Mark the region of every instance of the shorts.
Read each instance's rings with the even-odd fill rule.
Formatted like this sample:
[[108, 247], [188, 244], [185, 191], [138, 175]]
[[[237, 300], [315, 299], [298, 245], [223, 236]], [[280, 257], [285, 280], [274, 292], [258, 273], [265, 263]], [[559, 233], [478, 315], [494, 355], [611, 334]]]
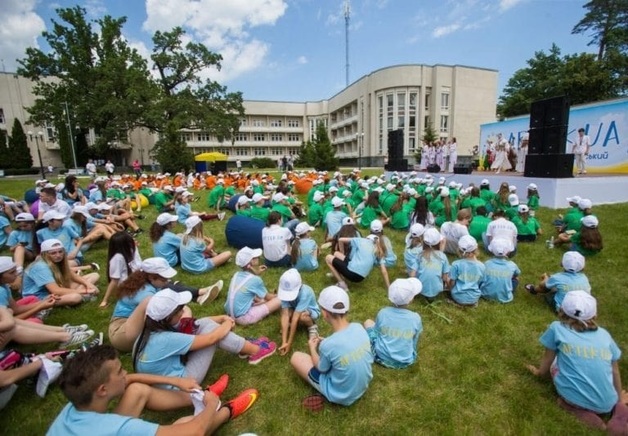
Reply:
[[284, 257], [276, 261], [272, 261], [267, 259], [265, 259], [265, 265], [268, 267], [289, 267], [291, 264], [291, 256], [289, 255], [285, 255]]
[[16, 391], [18, 387], [17, 384], [12, 384], [5, 387], [1, 388], [0, 389], [0, 410], [2, 410], [10, 401]]
[[321, 388], [320, 381], [320, 376], [321, 374], [319, 370], [314, 366], [315, 367], [312, 367], [308, 373], [308, 381], [318, 392], [323, 393]]
[[109, 340], [112, 346], [118, 350], [124, 352], [128, 352], [132, 351], [134, 343], [136, 338], [133, 338], [133, 340], [129, 340], [126, 335], [126, 322], [128, 318], [121, 317], [117, 317], [111, 319], [108, 330], [108, 334]]
[[350, 281], [354, 283], [358, 283], [363, 281], [366, 278], [348, 269], [348, 260], [341, 260], [340, 258], [334, 257], [332, 262], [332, 266], [345, 278]]
[[266, 304], [258, 304], [260, 305], [255, 305], [250, 308], [245, 315], [240, 316], [235, 319], [236, 323], [240, 325], [251, 325], [256, 323], [260, 321], [264, 318], [270, 314], [269, 310]]

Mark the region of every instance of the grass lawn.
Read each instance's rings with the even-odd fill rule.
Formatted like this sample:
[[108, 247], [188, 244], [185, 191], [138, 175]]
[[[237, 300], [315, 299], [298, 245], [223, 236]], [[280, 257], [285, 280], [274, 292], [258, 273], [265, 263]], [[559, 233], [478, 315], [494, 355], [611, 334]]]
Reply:
[[[477, 309], [461, 310], [440, 300], [430, 308], [419, 296], [409, 307], [422, 315], [424, 331], [419, 343], [419, 361], [407, 370], [393, 370], [374, 365], [374, 378], [365, 396], [350, 408], [327, 405], [322, 413], [313, 414], [301, 408], [301, 400], [313, 391], [294, 374], [289, 363], [289, 356], [276, 355], [255, 366], [223, 352], [218, 351], [206, 382], [210, 382], [227, 372], [232, 380], [224, 396], [229, 398], [245, 388], [254, 387], [260, 391], [260, 399], [248, 413], [221, 428], [219, 434], [229, 435], [250, 432], [261, 435], [282, 434], [547, 434], [591, 434], [588, 430], [556, 405], [556, 396], [551, 381], [534, 378], [524, 366], [529, 363], [538, 364], [543, 350], [537, 338], [556, 317], [542, 300], [526, 293], [522, 284], [536, 281], [543, 272], [560, 272], [561, 249], [546, 249], [543, 239], [533, 244], [520, 244], [514, 260], [522, 270], [521, 285], [513, 303], [504, 305], [482, 301]], [[626, 288], [628, 234], [625, 219], [628, 214], [628, 204], [593, 207], [600, 220], [606, 246], [600, 255], [588, 259], [585, 270], [598, 301], [599, 324], [609, 330], [621, 349], [628, 350], [628, 326], [624, 320], [628, 305], [621, 296]], [[13, 400], [0, 414], [0, 432], [28, 435], [43, 434], [66, 402], [58, 387], [52, 386], [44, 400], [35, 395], [33, 384], [22, 382]], [[375, 269], [364, 283], [350, 285], [351, 308], [350, 320], [358, 322], [375, 317], [379, 309], [389, 304], [381, 275]], [[113, 306], [101, 311], [96, 301], [72, 309], [56, 309], [47, 320], [47, 324], [88, 323], [94, 330], [106, 333]], [[189, 285], [205, 286], [219, 279], [225, 280], [225, 289], [217, 301], [206, 306], [190, 305], [196, 317], [222, 314], [228, 283], [237, 266], [232, 262], [202, 277], [179, 272], [177, 279]], [[237, 327], [236, 332], [244, 336], [267, 336], [280, 342], [279, 316], [275, 314], [253, 327]], [[404, 233], [386, 229], [400, 260], [389, 272], [391, 280], [405, 276], [402, 256]], [[20, 198], [33, 184], [33, 180], [1, 180], [0, 193]], [[103, 269], [99, 287], [103, 293], [106, 288], [106, 243], [100, 242], [87, 253], [86, 260], [99, 262]], [[321, 268], [317, 272], [303, 274], [303, 278], [317, 293], [332, 282], [321, 257]], [[213, 221], [205, 224], [205, 233], [215, 238], [219, 252], [227, 249], [222, 222]], [[145, 412], [144, 419], [166, 424], [190, 413], [190, 409], [168, 413]], [[537, 215], [548, 236], [552, 232], [551, 223], [558, 211], [542, 208]], [[282, 270], [269, 270], [262, 276], [268, 289], [275, 290]], [[139, 237], [142, 258], [152, 257], [152, 246], [146, 232]], [[307, 333], [302, 329], [297, 335], [293, 350], [307, 351]], [[147, 231], [157, 214], [150, 206], [144, 212], [147, 218], [139, 224]], [[195, 210], [203, 210], [207, 193], [203, 191], [201, 201], [192, 205]], [[620, 362], [623, 379], [628, 381], [628, 366]], [[321, 322], [321, 336], [331, 334], [329, 326]], [[122, 355], [126, 370], [131, 370], [130, 355]], [[323, 235], [320, 229], [313, 235], [320, 245]]]

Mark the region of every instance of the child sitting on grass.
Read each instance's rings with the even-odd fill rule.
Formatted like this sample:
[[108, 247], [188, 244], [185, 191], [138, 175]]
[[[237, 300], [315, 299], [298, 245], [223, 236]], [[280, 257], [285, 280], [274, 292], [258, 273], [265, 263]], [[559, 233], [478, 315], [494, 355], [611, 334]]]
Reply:
[[546, 302], [556, 311], [558, 311], [564, 298], [570, 291], [577, 290], [582, 290], [591, 293], [591, 287], [585, 274], [581, 272], [585, 266], [585, 258], [579, 253], [575, 251], [567, 251], [562, 258], [562, 266], [565, 271], [556, 273], [550, 276], [545, 272], [541, 277], [541, 282], [536, 286], [532, 284], [526, 284], [525, 289], [533, 295], [539, 294], [545, 294]]
[[375, 361], [388, 368], [399, 369], [405, 368], [415, 363], [417, 358], [417, 347], [419, 338], [423, 328], [420, 315], [406, 308], [421, 291], [422, 283], [416, 278], [396, 279], [388, 288], [388, 297], [394, 306], [381, 309], [378, 313], [375, 321], [369, 319], [363, 323], [371, 340], [371, 345]]
[[346, 316], [349, 310], [349, 294], [338, 286], [329, 286], [321, 291], [318, 302], [322, 310], [323, 319], [330, 324], [334, 332], [331, 336], [324, 339], [319, 336], [312, 336], [308, 342], [310, 353], [296, 352], [292, 355], [291, 364], [299, 376], [310, 384], [330, 402], [346, 406], [351, 405], [364, 395], [373, 376], [372, 371], [373, 357], [368, 334], [359, 323], [350, 323]]
[[458, 240], [458, 247], [461, 258], [452, 263], [449, 275], [449, 282], [451, 289], [451, 297], [455, 303], [461, 306], [476, 307], [478, 303], [481, 293], [480, 286], [485, 276], [485, 265], [477, 259], [478, 243], [471, 235], [465, 235]]
[[294, 340], [295, 334], [299, 325], [304, 325], [308, 330], [309, 337], [318, 336], [318, 328], [315, 321], [320, 317], [320, 309], [316, 301], [316, 296], [312, 288], [302, 282], [302, 278], [297, 269], [293, 268], [283, 273], [279, 280], [278, 297], [281, 302], [281, 324], [282, 344], [279, 348], [279, 353], [284, 356], [289, 352]]
[[[551, 377], [558, 394], [558, 405], [573, 415], [589, 427], [600, 430], [606, 430], [611, 434], [626, 434], [628, 421], [628, 408], [622, 401], [621, 380], [618, 362], [621, 352], [609, 333], [596, 324], [597, 302], [589, 293], [581, 290], [575, 290], [568, 293], [562, 301], [558, 313], [558, 321], [554, 321], [540, 338], [540, 342], [546, 348], [539, 367], [527, 365], [528, 369], [536, 376]], [[606, 424], [600, 415], [611, 414], [611, 418]]]
[[318, 247], [315, 240], [310, 237], [310, 232], [314, 231], [314, 227], [311, 227], [307, 222], [300, 222], [295, 228], [295, 238], [292, 244], [290, 256], [292, 265], [299, 271], [313, 271], [317, 270], [319, 266], [318, 257]]
[[418, 269], [418, 278], [421, 282], [423, 286], [421, 295], [431, 304], [439, 294], [444, 290], [444, 286], [449, 280], [450, 264], [447, 257], [440, 249], [443, 238], [436, 228], [428, 228], [423, 235], [423, 247], [418, 259], [419, 264]]
[[185, 271], [196, 274], [200, 274], [208, 272], [226, 263], [231, 257], [231, 251], [226, 251], [218, 254], [214, 250], [215, 243], [213, 239], [203, 234], [203, 222], [199, 216], [192, 216], [185, 221], [186, 229], [185, 233], [181, 241], [180, 250], [181, 267]]
[[485, 276], [481, 286], [482, 297], [489, 300], [494, 300], [503, 303], [509, 303], [514, 299], [513, 293], [516, 289], [518, 284], [518, 277], [521, 273], [519, 267], [513, 262], [508, 259], [508, 255], [512, 250], [512, 244], [508, 239], [498, 238], [492, 240], [488, 248], [491, 253], [495, 256], [484, 263], [485, 269]]
[[410, 227], [410, 230], [406, 237], [406, 245], [404, 251], [404, 261], [407, 273], [409, 277], [416, 277], [419, 265], [419, 258], [422, 252], [423, 240], [423, 235], [425, 232], [425, 228], [422, 224], [416, 223]]

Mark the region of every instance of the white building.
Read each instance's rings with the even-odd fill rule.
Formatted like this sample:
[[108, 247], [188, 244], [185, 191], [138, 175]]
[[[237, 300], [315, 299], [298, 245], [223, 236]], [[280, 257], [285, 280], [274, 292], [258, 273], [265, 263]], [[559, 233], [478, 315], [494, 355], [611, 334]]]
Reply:
[[[315, 102], [279, 102], [244, 100], [245, 116], [242, 120], [240, 131], [232, 141], [220, 143], [214, 136], [202, 131], [183, 131], [182, 136], [194, 153], [219, 151], [229, 155], [229, 161], [240, 160], [245, 163], [256, 157], [268, 157], [275, 160], [287, 154], [298, 155], [302, 141], [312, 140], [318, 121], [324, 122], [342, 165], [382, 166], [387, 155], [388, 131], [404, 129], [404, 156], [411, 159], [420, 144], [425, 127], [430, 123], [441, 138], [448, 139], [456, 137], [460, 155], [469, 154], [473, 146], [479, 144], [480, 124], [494, 121], [497, 98], [497, 71], [465, 66], [427, 65], [401, 65], [383, 68], [364, 76], [328, 99]], [[30, 80], [5, 72], [0, 79], [0, 129], [11, 130], [13, 119], [18, 118], [24, 123], [28, 116], [24, 108], [34, 103]], [[149, 154], [157, 137], [139, 129], [129, 134], [128, 143], [118, 144], [120, 160], [117, 164], [128, 164], [137, 158], [145, 165], [152, 163]], [[59, 148], [54, 130], [45, 126], [34, 127], [25, 125], [24, 129], [44, 132], [41, 144], [43, 165], [60, 166]], [[33, 155], [35, 162], [36, 150], [32, 143]]]

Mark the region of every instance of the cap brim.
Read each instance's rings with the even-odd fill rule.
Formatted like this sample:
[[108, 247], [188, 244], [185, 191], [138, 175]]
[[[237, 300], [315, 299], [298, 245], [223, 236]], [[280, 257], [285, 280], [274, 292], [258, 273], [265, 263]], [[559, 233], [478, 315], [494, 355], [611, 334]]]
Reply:
[[290, 302], [295, 300], [297, 298], [298, 294], [298, 289], [296, 290], [290, 290], [279, 288], [278, 291], [278, 298], [282, 301]]
[[191, 292], [187, 291], [183, 291], [181, 292], [177, 292], [177, 301], [179, 305], [184, 305], [192, 301], [193, 296]]
[[252, 258], [257, 258], [262, 256], [263, 252], [263, 250], [258, 248], [259, 249], [253, 249], [251, 253]]
[[169, 278], [167, 279], [174, 277], [177, 273], [177, 272], [174, 268], [170, 267], [168, 269], [164, 271], [159, 273], [158, 275], [164, 278]]

